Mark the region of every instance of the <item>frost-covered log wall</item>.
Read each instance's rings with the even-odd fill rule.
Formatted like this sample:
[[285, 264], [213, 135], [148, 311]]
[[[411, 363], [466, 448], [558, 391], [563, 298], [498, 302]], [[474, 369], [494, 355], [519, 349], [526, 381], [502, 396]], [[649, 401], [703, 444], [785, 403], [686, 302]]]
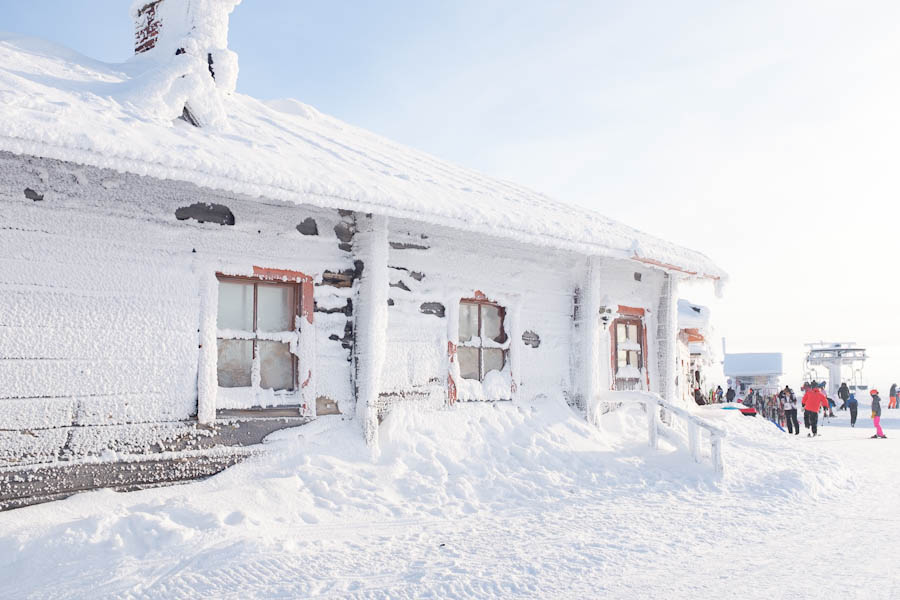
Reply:
[[504, 328], [509, 339], [508, 384], [499, 397], [490, 390], [460, 380], [459, 400], [476, 399], [492, 400], [544, 396], [563, 397], [571, 388], [569, 349], [572, 339], [572, 295], [574, 288], [574, 274], [571, 268], [572, 255], [551, 250], [536, 252], [535, 248], [412, 221], [392, 220], [390, 230], [389, 269], [390, 283], [389, 318], [385, 367], [382, 381], [380, 413], [384, 414], [396, 402], [414, 402], [434, 408], [448, 402], [449, 342], [455, 343], [460, 300], [480, 294], [506, 309]]
[[[299, 320], [300, 413], [311, 416], [339, 412], [360, 417], [367, 440], [374, 441], [378, 422], [399, 402], [434, 408], [456, 401], [558, 399], [589, 413], [599, 394], [615, 385], [612, 324], [599, 321], [602, 306], [615, 318], [620, 307], [642, 311], [646, 342], [641, 385], [670, 398], [675, 373], [672, 330], [674, 282], [657, 269], [615, 257], [595, 258], [413, 221], [236, 196], [180, 183], [0, 152], [0, 414], [0, 462], [28, 456], [46, 459], [144, 447], [170, 435], [189, 420], [213, 421], [217, 409], [250, 408], [216, 386], [217, 274], [252, 276], [256, 267], [301, 273], [313, 281], [313, 311]], [[461, 376], [458, 357], [460, 301], [474, 299], [503, 307], [505, 340], [480, 343], [505, 352], [505, 366], [480, 382]]]
[[[102, 448], [126, 437], [122, 425], [179, 422], [198, 413], [198, 388], [212, 384], [208, 362], [217, 358], [208, 327], [215, 324], [215, 303], [201, 300], [216, 272], [251, 275], [254, 266], [301, 271], [315, 277], [315, 368], [329, 376], [318, 378], [315, 396], [352, 412], [354, 397], [350, 364], [355, 268], [349, 241], [353, 216], [332, 211], [221, 194], [194, 186], [0, 152], [0, 449], [0, 456], [28, 454], [49, 457], [81, 448]], [[166, 434], [157, 427], [126, 427], [128, 432], [141, 432], [130, 443], [139, 446]]]

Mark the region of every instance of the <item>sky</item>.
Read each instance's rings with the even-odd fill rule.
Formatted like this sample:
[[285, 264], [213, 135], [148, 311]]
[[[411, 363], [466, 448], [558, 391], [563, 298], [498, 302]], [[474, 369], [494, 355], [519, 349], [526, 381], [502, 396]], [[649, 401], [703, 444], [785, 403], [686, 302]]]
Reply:
[[[684, 289], [684, 296], [710, 305], [729, 352], [784, 352], [788, 381], [800, 383], [804, 342], [852, 341], [869, 348], [868, 384], [883, 388], [900, 379], [900, 3], [894, 1], [721, 1], [655, 2], [460, 0], [454, 2], [246, 0], [233, 12], [228, 43], [241, 60], [238, 91], [264, 99], [293, 97], [349, 122], [479, 171], [526, 185], [562, 201], [592, 209], [653, 234], [706, 253], [731, 274], [723, 298], [715, 298], [709, 286]], [[0, 29], [50, 39], [97, 59], [118, 62], [129, 58], [133, 44], [128, 0], [0, 2]]]

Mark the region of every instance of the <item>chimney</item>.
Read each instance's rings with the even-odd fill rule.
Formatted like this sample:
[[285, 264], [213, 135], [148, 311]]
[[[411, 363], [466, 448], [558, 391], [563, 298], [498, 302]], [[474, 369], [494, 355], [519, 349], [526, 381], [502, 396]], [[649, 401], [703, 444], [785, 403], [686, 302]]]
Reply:
[[224, 99], [235, 90], [238, 72], [238, 56], [227, 47], [229, 15], [241, 0], [132, 0], [130, 13], [135, 24], [134, 62], [144, 68], [136, 90], [143, 90], [145, 85], [153, 91], [147, 94], [136, 92], [135, 104], [144, 106], [148, 113], [175, 120], [180, 118], [197, 127], [228, 128]]
[[158, 60], [167, 61], [176, 56], [202, 64], [215, 81], [216, 86], [221, 90], [231, 92], [235, 90], [237, 75], [237, 55], [227, 49], [229, 15], [241, 0], [132, 0], [131, 11], [135, 26], [134, 55], [152, 56]]
[[[208, 37], [203, 35], [211, 29], [208, 25], [210, 16], [220, 12], [220, 6], [227, 3], [220, 0], [133, 0], [131, 11], [135, 26], [135, 41], [134, 48], [135, 56], [156, 50], [164, 54], [181, 53], [186, 51], [185, 41], [189, 38], [206, 38], [202, 41], [208, 41]], [[223, 25], [227, 37], [227, 13]], [[220, 45], [226, 45], [223, 40]]]
[[158, 8], [163, 0], [153, 0], [138, 8], [135, 12], [135, 41], [134, 54], [140, 54], [149, 50], [153, 49], [156, 45], [159, 35], [161, 22], [158, 13]]

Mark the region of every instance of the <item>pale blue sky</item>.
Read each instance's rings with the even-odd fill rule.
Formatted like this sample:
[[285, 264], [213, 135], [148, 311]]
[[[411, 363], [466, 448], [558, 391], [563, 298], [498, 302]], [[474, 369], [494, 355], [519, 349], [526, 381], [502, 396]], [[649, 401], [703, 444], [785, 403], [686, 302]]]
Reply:
[[[803, 342], [822, 339], [853, 340], [873, 348], [872, 381], [883, 388], [900, 375], [900, 209], [900, 2], [768, 1], [621, 2], [457, 1], [310, 2], [299, 0], [244, 0], [232, 16], [229, 44], [240, 55], [239, 91], [262, 98], [293, 97], [352, 123], [487, 173], [522, 183], [565, 201], [584, 205], [652, 233], [708, 253], [733, 274], [724, 303], [716, 303], [717, 317], [733, 351], [785, 351], [787, 366], [796, 373]], [[0, 2], [0, 29], [38, 35], [105, 61], [122, 61], [131, 54], [132, 28], [127, 12], [129, 0]]]

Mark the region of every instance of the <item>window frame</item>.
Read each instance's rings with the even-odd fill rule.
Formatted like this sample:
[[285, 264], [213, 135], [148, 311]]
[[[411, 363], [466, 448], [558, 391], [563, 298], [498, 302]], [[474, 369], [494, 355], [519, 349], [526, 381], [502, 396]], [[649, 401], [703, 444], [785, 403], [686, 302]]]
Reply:
[[[297, 321], [303, 314], [303, 281], [299, 280], [278, 279], [274, 277], [268, 277], [261, 273], [256, 276], [244, 276], [216, 273], [217, 285], [223, 282], [253, 283], [252, 331], [248, 331], [253, 337], [237, 336], [223, 336], [216, 322], [216, 344], [221, 340], [246, 340], [252, 342], [250, 385], [223, 389], [238, 389], [251, 390], [255, 393], [264, 390], [270, 390], [277, 395], [293, 395], [298, 393], [301, 387], [299, 380], [299, 360], [297, 355], [291, 351], [291, 389], [263, 388], [260, 384], [259, 341], [284, 342], [280, 335], [289, 332], [297, 334], [299, 343], [300, 328]], [[259, 332], [258, 327], [258, 285], [267, 285], [290, 286], [293, 290], [293, 300], [290, 307], [293, 320], [293, 329], [277, 332]], [[218, 373], [218, 359], [216, 365], [216, 383], [219, 388]], [[218, 322], [218, 306], [216, 317]]]
[[[643, 340], [644, 338], [644, 327], [642, 319], [635, 317], [622, 317], [614, 320], [614, 341], [615, 365], [617, 370], [623, 366], [633, 366], [639, 371], [643, 369], [645, 352]], [[619, 355], [618, 325], [624, 325], [626, 333], [624, 341], [633, 341], [640, 347], [639, 350], [627, 349], [620, 351], [625, 353], [625, 365], [620, 364]], [[636, 326], [636, 339], [632, 340], [628, 338], [628, 327], [631, 325]], [[631, 364], [631, 353], [637, 352], [637, 356], [638, 365]]]
[[[611, 321], [609, 330], [611, 341], [611, 367], [612, 375], [610, 385], [612, 390], [625, 389], [632, 389], [632, 385], [642, 386], [646, 385], [646, 389], [650, 389], [650, 373], [647, 364], [647, 330], [645, 322], [646, 309], [623, 306], [619, 305], [616, 318]], [[626, 326], [626, 341], [636, 341], [640, 348], [637, 365], [632, 365], [639, 371], [643, 371], [641, 376], [636, 378], [630, 377], [618, 377], [619, 363], [619, 351], [618, 328], [620, 324]], [[629, 325], [637, 325], [636, 340], [629, 340], [627, 330]], [[630, 354], [633, 350], [626, 350], [626, 366], [629, 366]], [[619, 382], [625, 385], [620, 387]]]
[[[506, 307], [498, 303], [478, 296], [470, 298], [461, 298], [459, 302], [460, 309], [464, 304], [478, 306], [478, 323], [477, 327], [479, 343], [474, 345], [470, 340], [466, 342], [458, 341], [456, 352], [458, 361], [459, 348], [477, 348], [479, 376], [477, 380], [464, 378], [460, 369], [460, 378], [483, 383], [486, 373], [484, 367], [484, 350], [501, 350], [503, 358], [503, 369], [509, 364], [510, 342], [510, 336], [506, 329], [507, 311]], [[500, 320], [500, 331], [503, 336], [503, 342], [496, 342], [500, 347], [489, 346], [485, 349], [483, 330], [484, 322], [482, 311], [484, 306], [488, 306], [498, 309]], [[459, 325], [459, 317], [457, 317], [457, 328]]]

